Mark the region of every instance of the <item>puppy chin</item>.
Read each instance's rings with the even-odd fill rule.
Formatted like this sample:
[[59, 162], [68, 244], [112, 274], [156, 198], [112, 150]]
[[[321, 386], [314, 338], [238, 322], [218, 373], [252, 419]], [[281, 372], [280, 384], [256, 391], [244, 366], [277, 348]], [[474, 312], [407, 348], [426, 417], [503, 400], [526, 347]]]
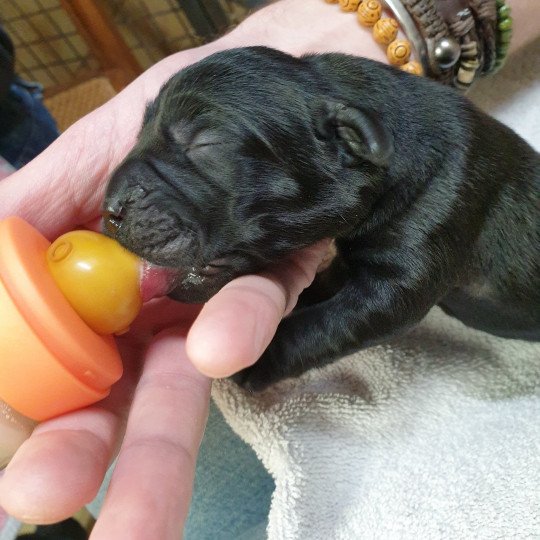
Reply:
[[172, 290], [167, 296], [176, 301], [189, 304], [200, 304], [206, 302], [219, 291], [224, 284], [217, 284], [208, 286], [192, 287], [179, 286]]
[[166, 296], [172, 299], [184, 303], [203, 303], [207, 301], [225, 285], [233, 276], [226, 271], [213, 274], [206, 274], [195, 268], [177, 268], [160, 266], [143, 259], [140, 276], [140, 290], [143, 303], [155, 298]]
[[227, 283], [235, 277], [234, 271], [226, 270], [215, 270], [212, 274], [193, 267], [180, 269], [160, 266], [144, 260], [140, 278], [140, 289], [143, 302], [159, 297], [166, 296], [174, 300], [184, 303], [205, 303], [213, 296]]

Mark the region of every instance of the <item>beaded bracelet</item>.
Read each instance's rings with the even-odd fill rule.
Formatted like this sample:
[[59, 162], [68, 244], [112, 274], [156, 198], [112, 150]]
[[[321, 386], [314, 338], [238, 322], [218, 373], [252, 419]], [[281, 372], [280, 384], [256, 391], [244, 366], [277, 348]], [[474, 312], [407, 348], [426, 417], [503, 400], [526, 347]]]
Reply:
[[[484, 50], [480, 45], [481, 41], [478, 35], [475, 19], [472, 10], [468, 6], [459, 10], [460, 4], [458, 4], [457, 12], [451, 9], [443, 11], [442, 15], [448, 27], [451, 37], [458, 45], [458, 54], [450, 72], [452, 77], [451, 84], [460, 90], [465, 91], [470, 87], [483, 66], [484, 54]], [[478, 2], [485, 4], [486, 0], [478, 0]]]
[[496, 55], [496, 22], [497, 16], [495, 2], [492, 0], [469, 0], [471, 9], [475, 18], [478, 37], [480, 43], [483, 44], [482, 58], [483, 62], [481, 73], [485, 75], [491, 73], [495, 69]]
[[505, 61], [507, 55], [512, 34], [512, 25], [511, 10], [509, 6], [505, 4], [505, 0], [496, 0], [497, 13], [496, 26], [497, 30], [496, 43], [496, 56], [494, 69], [497, 70], [501, 68]]
[[[386, 46], [386, 54], [390, 64], [400, 68], [404, 71], [417, 75], [423, 75], [424, 69], [420, 62], [410, 60], [412, 49], [411, 41], [407, 39], [398, 39], [399, 24], [395, 17], [383, 17], [383, 4], [378, 0], [324, 0], [328, 3], [339, 3], [342, 10], [348, 12], [356, 12], [359, 23], [366, 27], [372, 27], [374, 40], [381, 45]], [[418, 48], [422, 48], [422, 41], [419, 37], [415, 42], [417, 53], [421, 56], [418, 52]], [[411, 33], [415, 33], [414, 24], [410, 23], [409, 28]], [[393, 0], [387, 0], [386, 2], [387, 6]]]
[[460, 44], [451, 34], [447, 20], [452, 18], [448, 9], [445, 10], [446, 18], [439, 12], [437, 0], [400, 0], [403, 6], [413, 19], [416, 26], [419, 30], [426, 45], [428, 53], [429, 68], [426, 73], [431, 77], [445, 84], [452, 84], [456, 64], [460, 58], [461, 52]]
[[[413, 74], [425, 74], [445, 84], [450, 84], [463, 91], [467, 90], [478, 76], [492, 73], [502, 66], [508, 51], [512, 28], [510, 9], [503, 0], [325, 0], [329, 3], [339, 3], [342, 10], [357, 13], [359, 23], [372, 28], [375, 41], [385, 47], [389, 63]], [[393, 17], [383, 17], [383, 4], [392, 12]], [[397, 39], [400, 25], [408, 39]], [[419, 61], [409, 61], [413, 47]]]
[[412, 18], [407, 11], [400, 0], [384, 0], [386, 7], [390, 9], [394, 16], [406, 35], [411, 41], [419, 62], [421, 64], [422, 70], [420, 74], [424, 74], [429, 72], [429, 57], [426, 45]]

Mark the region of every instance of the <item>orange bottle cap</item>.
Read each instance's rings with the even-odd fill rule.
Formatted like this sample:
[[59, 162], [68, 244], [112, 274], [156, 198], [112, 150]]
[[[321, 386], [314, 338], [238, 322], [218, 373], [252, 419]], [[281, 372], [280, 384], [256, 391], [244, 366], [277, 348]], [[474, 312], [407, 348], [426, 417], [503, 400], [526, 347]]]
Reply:
[[46, 255], [50, 242], [21, 218], [11, 217], [0, 222], [0, 398], [23, 415], [39, 421], [95, 403], [108, 395], [111, 385], [121, 377], [122, 371], [121, 359], [112, 336], [101, 336], [88, 327], [71, 306], [56, 285], [47, 268]]

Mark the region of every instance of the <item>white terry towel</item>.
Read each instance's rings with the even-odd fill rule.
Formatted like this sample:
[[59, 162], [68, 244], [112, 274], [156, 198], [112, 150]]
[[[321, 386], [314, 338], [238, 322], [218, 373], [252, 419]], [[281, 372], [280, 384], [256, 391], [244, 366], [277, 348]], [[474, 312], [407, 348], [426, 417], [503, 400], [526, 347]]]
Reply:
[[[436, 539], [540, 538], [540, 344], [501, 339], [467, 328], [435, 307], [418, 327], [405, 336], [387, 344], [362, 351], [324, 369], [308, 373], [298, 380], [286, 381], [255, 397], [245, 393], [226, 380], [214, 383], [213, 397], [231, 426], [254, 449], [277, 483], [269, 516], [268, 535], [271, 540], [286, 539], [316, 540], [389, 538]], [[504, 121], [540, 150], [540, 42], [536, 42], [495, 77], [477, 84], [472, 99], [489, 112]]]

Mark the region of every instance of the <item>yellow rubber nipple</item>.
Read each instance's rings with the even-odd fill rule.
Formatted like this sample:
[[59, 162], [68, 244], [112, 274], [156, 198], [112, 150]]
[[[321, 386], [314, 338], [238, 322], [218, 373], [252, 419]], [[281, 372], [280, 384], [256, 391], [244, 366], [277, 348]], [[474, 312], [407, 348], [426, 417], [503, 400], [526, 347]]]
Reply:
[[82, 319], [98, 334], [123, 334], [140, 311], [142, 304], [140, 289], [140, 259], [122, 247], [118, 242], [101, 234], [89, 231], [74, 231], [62, 235], [51, 244], [47, 252], [47, 263], [54, 280], [69, 302]]

